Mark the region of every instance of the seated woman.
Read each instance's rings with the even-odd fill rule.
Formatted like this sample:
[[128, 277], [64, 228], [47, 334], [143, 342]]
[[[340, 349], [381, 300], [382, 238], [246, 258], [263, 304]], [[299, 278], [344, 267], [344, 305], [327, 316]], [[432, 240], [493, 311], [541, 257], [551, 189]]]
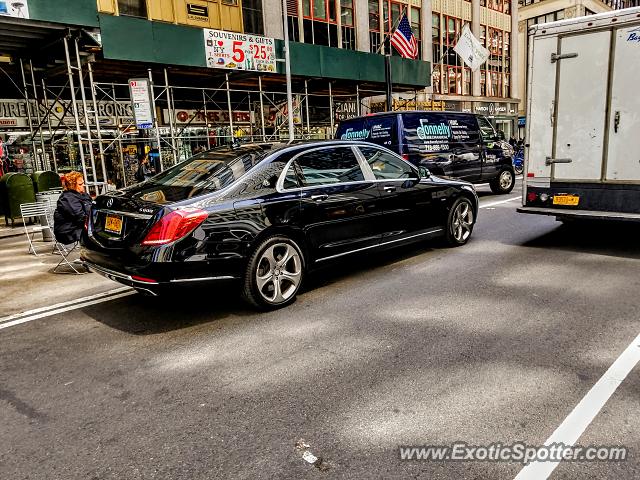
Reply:
[[80, 239], [85, 220], [89, 213], [92, 201], [91, 197], [85, 193], [85, 184], [82, 174], [78, 172], [72, 171], [64, 176], [63, 183], [64, 191], [58, 200], [56, 209], [54, 213], [54, 234], [57, 241], [64, 245], [72, 244], [76, 242]]

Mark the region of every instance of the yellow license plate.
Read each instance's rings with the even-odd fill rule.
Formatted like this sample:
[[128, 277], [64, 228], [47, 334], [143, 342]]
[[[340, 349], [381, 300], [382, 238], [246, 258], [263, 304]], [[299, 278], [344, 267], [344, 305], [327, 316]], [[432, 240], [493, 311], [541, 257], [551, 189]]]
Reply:
[[122, 218], [118, 216], [107, 215], [105, 223], [105, 231], [112, 233], [121, 234], [122, 230]]
[[573, 195], [555, 195], [553, 198], [553, 203], [554, 205], [577, 206], [579, 203], [579, 196]]

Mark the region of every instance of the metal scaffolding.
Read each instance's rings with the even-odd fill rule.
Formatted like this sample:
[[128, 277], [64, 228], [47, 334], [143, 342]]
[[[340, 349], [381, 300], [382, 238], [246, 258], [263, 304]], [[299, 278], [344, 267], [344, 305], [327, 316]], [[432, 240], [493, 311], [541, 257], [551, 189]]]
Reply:
[[[99, 64], [92, 56], [79, 48], [78, 38], [68, 34], [61, 39], [64, 50], [65, 83], [61, 85], [48, 84], [49, 80], [44, 74], [40, 77], [31, 60], [20, 60], [22, 83], [21, 95], [27, 103], [29, 134], [22, 142], [32, 150], [34, 170], [51, 169], [61, 172], [71, 169], [80, 169], [93, 193], [102, 193], [111, 179], [119, 188], [132, 184], [138, 165], [138, 155], [149, 153], [154, 156], [158, 171], [170, 167], [199, 151], [230, 143], [246, 141], [289, 141], [289, 118], [293, 119], [294, 139], [314, 139], [333, 138], [338, 120], [368, 112], [365, 99], [385, 92], [364, 89], [359, 85], [336, 88], [336, 83], [328, 80], [298, 80], [292, 89], [291, 116], [288, 111], [287, 92], [270, 77], [245, 75], [237, 78], [231, 74], [211, 78], [219, 83], [213, 87], [191, 86], [179, 81], [172, 82], [167, 68], [162, 69], [163, 83], [155, 83], [154, 78], [158, 71], [146, 70], [150, 85], [152, 108], [155, 114], [152, 129], [136, 130], [131, 104], [129, 85], [120, 76], [118, 81], [96, 81], [95, 66]], [[276, 87], [265, 87], [265, 80]]]

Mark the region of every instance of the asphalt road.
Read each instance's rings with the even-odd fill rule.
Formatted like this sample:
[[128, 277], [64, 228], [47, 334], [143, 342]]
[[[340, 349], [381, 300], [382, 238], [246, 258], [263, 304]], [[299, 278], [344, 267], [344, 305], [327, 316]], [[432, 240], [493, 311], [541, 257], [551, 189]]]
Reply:
[[[496, 204], [517, 194], [497, 198], [481, 187], [483, 207], [470, 244], [449, 250], [427, 243], [399, 251], [351, 259], [317, 273], [292, 307], [260, 315], [245, 307], [229, 289], [195, 291], [168, 299], [146, 298], [136, 294], [54, 315], [0, 330], [0, 479], [290, 479], [344, 478], [511, 479], [523, 468], [518, 463], [400, 461], [399, 445], [447, 445], [460, 440], [476, 446], [519, 441], [541, 446], [640, 332], [637, 227], [568, 227], [551, 218], [516, 214], [517, 200]], [[561, 462], [551, 479], [615, 479], [640, 477], [639, 409], [640, 377], [634, 368], [580, 438], [579, 444], [624, 445], [631, 451], [625, 462]], [[305, 461], [296, 446], [302, 439], [314, 456], [323, 457], [317, 468]]]

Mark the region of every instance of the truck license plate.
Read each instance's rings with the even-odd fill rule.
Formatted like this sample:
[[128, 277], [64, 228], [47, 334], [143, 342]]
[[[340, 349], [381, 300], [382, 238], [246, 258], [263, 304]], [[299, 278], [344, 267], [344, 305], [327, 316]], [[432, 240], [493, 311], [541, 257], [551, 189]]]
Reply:
[[575, 195], [554, 195], [553, 200], [554, 205], [577, 206], [579, 203], [579, 196]]
[[107, 215], [105, 223], [105, 231], [116, 234], [120, 235], [122, 231], [122, 217], [111, 215]]

